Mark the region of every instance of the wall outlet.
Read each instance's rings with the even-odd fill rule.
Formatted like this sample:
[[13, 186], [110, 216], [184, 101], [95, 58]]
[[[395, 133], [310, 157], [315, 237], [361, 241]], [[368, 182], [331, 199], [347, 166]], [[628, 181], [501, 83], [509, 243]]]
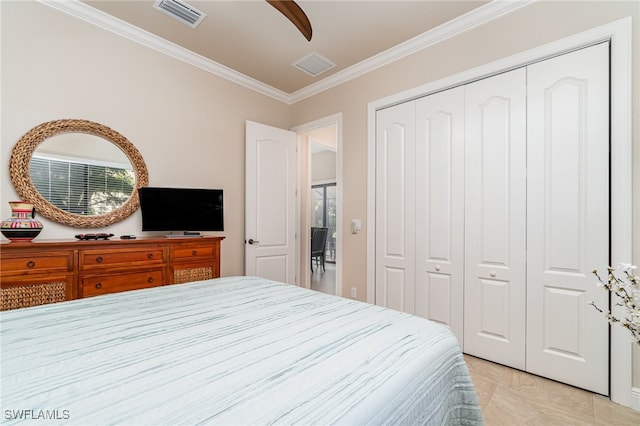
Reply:
[[357, 296], [357, 289], [355, 287], [351, 287], [351, 296], [352, 298], [356, 298]]

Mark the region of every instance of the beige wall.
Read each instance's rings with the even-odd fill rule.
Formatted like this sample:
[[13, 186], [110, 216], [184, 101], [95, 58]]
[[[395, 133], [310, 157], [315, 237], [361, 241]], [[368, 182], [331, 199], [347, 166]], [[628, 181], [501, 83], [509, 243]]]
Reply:
[[[128, 138], [142, 154], [148, 167], [150, 185], [221, 188], [225, 190], [225, 239], [222, 244], [222, 275], [243, 275], [244, 268], [244, 123], [247, 119], [285, 128], [289, 127], [289, 106], [225, 80], [36, 2], [9, 2], [3, 0], [0, 4], [2, 39], [0, 164], [1, 172], [0, 217], [5, 218], [11, 215], [7, 202], [17, 197], [9, 179], [8, 164], [11, 148], [23, 134], [37, 124], [54, 119], [73, 118], [92, 120], [113, 128]], [[45, 228], [37, 239], [72, 238], [80, 232], [110, 232], [116, 234], [141, 234], [141, 217], [139, 211], [129, 218], [105, 229], [79, 230], [41, 219]]]
[[[367, 218], [367, 162], [362, 160], [367, 158], [367, 107], [369, 102], [467, 70], [624, 17], [633, 17], [633, 195], [633, 239], [633, 263], [640, 265], [640, 69], [639, 65], [640, 43], [638, 28], [640, 24], [640, 2], [634, 1], [568, 2], [540, 1], [474, 29], [334, 88], [293, 105], [292, 112], [292, 125], [296, 125], [339, 112], [343, 113], [343, 171], [344, 175], [342, 220], [346, 224], [353, 218]], [[367, 246], [366, 233], [357, 234], [343, 233], [343, 292], [355, 286], [360, 300], [366, 300], [366, 260]], [[634, 386], [640, 386], [640, 351], [635, 350]], [[367, 226], [363, 219], [363, 230]]]
[[318, 183], [326, 183], [330, 181], [336, 182], [336, 153], [332, 151], [326, 150], [312, 154], [311, 177], [312, 185]]

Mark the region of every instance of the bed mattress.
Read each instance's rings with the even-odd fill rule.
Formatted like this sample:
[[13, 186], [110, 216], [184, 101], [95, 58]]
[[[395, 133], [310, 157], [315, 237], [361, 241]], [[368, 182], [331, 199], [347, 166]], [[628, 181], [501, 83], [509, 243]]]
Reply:
[[272, 424], [311, 425], [346, 424], [482, 424], [482, 417], [473, 385], [457, 341], [447, 327], [406, 313], [254, 277], [233, 277], [108, 295], [0, 313], [1, 364], [0, 391], [3, 424], [170, 424], [223, 424], [227, 425]]

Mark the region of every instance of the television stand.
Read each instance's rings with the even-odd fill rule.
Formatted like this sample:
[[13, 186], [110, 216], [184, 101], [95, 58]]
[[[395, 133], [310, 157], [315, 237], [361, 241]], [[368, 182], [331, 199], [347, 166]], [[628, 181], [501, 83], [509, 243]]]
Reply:
[[216, 278], [220, 276], [220, 250], [223, 237], [205, 236], [197, 239], [183, 238], [168, 239], [158, 236], [124, 240], [38, 240], [32, 243], [16, 243], [5, 241], [0, 242], [1, 261], [0, 278], [0, 311], [106, 294]]

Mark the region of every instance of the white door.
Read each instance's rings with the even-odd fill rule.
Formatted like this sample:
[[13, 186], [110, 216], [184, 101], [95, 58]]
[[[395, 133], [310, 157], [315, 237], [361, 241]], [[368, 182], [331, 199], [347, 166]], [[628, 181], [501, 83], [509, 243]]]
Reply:
[[296, 284], [296, 220], [297, 136], [293, 132], [253, 122], [246, 121], [246, 154], [245, 189], [246, 193], [245, 216], [245, 275], [258, 276], [286, 283]]
[[416, 247], [415, 314], [448, 325], [463, 346], [464, 226], [464, 87], [459, 87], [422, 98], [416, 101], [416, 146], [415, 150], [416, 192], [415, 243]]
[[415, 230], [414, 226], [415, 208], [415, 102], [408, 102], [376, 112], [376, 255], [375, 304], [414, 314], [415, 272]]
[[466, 126], [465, 149], [465, 196], [466, 200], [465, 221], [465, 249], [466, 263], [464, 296], [465, 302], [464, 337], [464, 352], [520, 369], [525, 369], [526, 269], [526, 77], [524, 68], [468, 84], [465, 88]]
[[602, 394], [608, 394], [608, 322], [587, 303], [593, 299], [600, 306], [608, 306], [608, 294], [594, 285], [595, 280], [591, 272], [595, 267], [604, 272], [609, 260], [609, 67], [608, 42], [528, 66], [528, 195], [527, 218], [528, 222], [527, 321], [527, 371], [548, 377]]

